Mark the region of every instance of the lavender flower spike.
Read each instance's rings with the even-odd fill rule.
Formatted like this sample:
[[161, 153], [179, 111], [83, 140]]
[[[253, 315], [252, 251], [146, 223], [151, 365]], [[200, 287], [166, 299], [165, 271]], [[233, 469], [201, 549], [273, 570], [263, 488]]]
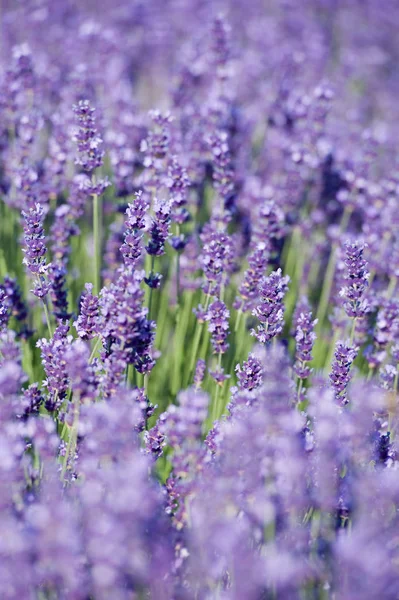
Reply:
[[79, 129], [75, 136], [75, 140], [77, 144], [79, 155], [75, 162], [82, 167], [84, 171], [91, 173], [97, 168], [102, 166], [104, 153], [102, 149], [102, 140], [95, 127], [95, 119], [94, 115], [95, 109], [91, 107], [89, 100], [82, 100], [72, 107], [79, 124]]
[[357, 318], [365, 315], [368, 311], [368, 304], [364, 297], [365, 291], [368, 285], [369, 273], [367, 269], [367, 263], [362, 255], [366, 246], [364, 243], [356, 242], [354, 243], [345, 243], [345, 249], [346, 253], [345, 264], [347, 268], [347, 276], [346, 274], [347, 285], [341, 289], [340, 294], [344, 299], [344, 307], [348, 316]]
[[336, 400], [342, 404], [346, 404], [348, 401], [346, 395], [346, 389], [350, 380], [350, 370], [353, 362], [357, 355], [358, 349], [349, 342], [338, 341], [336, 345], [333, 365], [329, 378], [335, 393]]
[[312, 312], [302, 312], [297, 319], [297, 325], [295, 338], [296, 342], [296, 359], [294, 367], [294, 370], [299, 379], [306, 379], [312, 371], [308, 364], [312, 359], [312, 351], [316, 336], [314, 332], [314, 328], [317, 323], [317, 319], [312, 321]]
[[85, 283], [86, 292], [82, 298], [80, 308], [81, 306], [80, 314], [74, 324], [75, 327], [80, 338], [87, 340], [91, 339], [99, 334], [99, 301], [98, 297], [92, 294], [93, 285], [90, 283]]
[[282, 272], [280, 268], [276, 271], [272, 272], [269, 276], [262, 279], [259, 288], [259, 292], [261, 299], [260, 304], [251, 313], [257, 317], [260, 322], [256, 330], [252, 329], [250, 334], [257, 338], [261, 343], [267, 343], [280, 334], [283, 328], [284, 312], [284, 307], [283, 300], [288, 288], [289, 276], [282, 276]]
[[215, 353], [222, 354], [226, 352], [229, 346], [226, 340], [228, 334], [230, 313], [223, 301], [217, 300], [210, 305], [207, 313], [206, 320], [209, 322], [208, 329], [211, 334], [211, 342]]

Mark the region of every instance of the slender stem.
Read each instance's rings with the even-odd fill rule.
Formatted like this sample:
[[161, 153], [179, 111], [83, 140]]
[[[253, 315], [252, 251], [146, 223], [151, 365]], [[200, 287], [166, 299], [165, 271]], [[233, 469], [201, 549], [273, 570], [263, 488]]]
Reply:
[[53, 336], [51, 324], [50, 317], [46, 300], [43, 297], [43, 304], [46, 320], [49, 333], [50, 337], [52, 337]]
[[[93, 225], [94, 247], [94, 292], [97, 296], [99, 294], [101, 283], [101, 250], [102, 246], [101, 223], [101, 203], [100, 198], [97, 194], [93, 194]], [[93, 175], [93, 184], [95, 180]]]
[[99, 337], [98, 337], [93, 347], [93, 349], [89, 358], [89, 363], [91, 363], [94, 359], [96, 353], [101, 342], [101, 338]]

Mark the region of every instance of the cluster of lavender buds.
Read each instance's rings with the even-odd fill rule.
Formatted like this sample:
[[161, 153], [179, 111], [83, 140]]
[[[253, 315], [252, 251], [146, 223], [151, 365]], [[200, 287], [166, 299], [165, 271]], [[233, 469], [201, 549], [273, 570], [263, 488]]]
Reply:
[[301, 313], [297, 320], [295, 339], [296, 343], [296, 360], [294, 366], [294, 370], [299, 379], [306, 379], [312, 373], [308, 363], [312, 360], [312, 351], [316, 336], [314, 332], [314, 328], [317, 323], [317, 319], [312, 321], [312, 312]]
[[268, 0], [75, 1], [28, 0], [1, 2], [0, 134], [0, 600], [398, 600], [399, 594], [399, 249], [398, 217], [399, 191], [399, 5], [398, 0]]
[[96, 121], [94, 116], [95, 110], [90, 104], [89, 100], [80, 100], [73, 108], [79, 127], [75, 137], [76, 142], [79, 154], [75, 161], [82, 169], [90, 174], [103, 164], [104, 152], [102, 148], [102, 140], [97, 131], [96, 126]]
[[365, 315], [368, 310], [368, 306], [367, 301], [364, 297], [365, 291], [368, 285], [369, 273], [367, 269], [367, 263], [363, 256], [365, 244], [361, 243], [345, 243], [345, 263], [347, 270], [347, 277], [346, 275], [347, 285], [341, 291], [341, 295], [344, 299], [344, 307], [348, 316], [357, 318]]
[[264, 344], [269, 342], [282, 332], [284, 321], [284, 298], [288, 290], [289, 276], [282, 276], [281, 268], [271, 273], [268, 277], [264, 277], [260, 282], [258, 292], [260, 297], [260, 301], [257, 307], [251, 312], [260, 322], [256, 329], [251, 330], [251, 335], [256, 336], [259, 342]]

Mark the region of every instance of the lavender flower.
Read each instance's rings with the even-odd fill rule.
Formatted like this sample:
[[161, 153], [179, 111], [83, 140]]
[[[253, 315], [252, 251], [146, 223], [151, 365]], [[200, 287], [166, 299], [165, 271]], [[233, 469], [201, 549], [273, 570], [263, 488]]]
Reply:
[[238, 381], [238, 390], [244, 390], [251, 391], [257, 388], [262, 384], [263, 378], [263, 369], [260, 360], [253, 354], [249, 354], [248, 360], [244, 362], [242, 367], [238, 364], [235, 369]]
[[230, 345], [226, 341], [229, 328], [229, 319], [230, 313], [223, 301], [215, 301], [210, 305], [205, 319], [208, 321], [208, 329], [211, 334], [211, 342], [215, 353], [220, 354], [224, 354]]
[[80, 312], [77, 321], [75, 321], [74, 325], [80, 338], [86, 340], [92, 339], [94, 337], [99, 334], [100, 330], [99, 323], [99, 301], [98, 297], [92, 294], [93, 285], [90, 283], [86, 283], [85, 286], [86, 292], [81, 299]]
[[172, 220], [178, 224], [182, 224], [188, 219], [189, 215], [187, 210], [185, 207], [187, 203], [187, 189], [190, 184], [186, 169], [180, 164], [176, 156], [172, 156], [171, 160], [168, 167], [168, 177], [166, 183], [170, 193], [170, 199], [172, 207]]
[[296, 361], [294, 366], [294, 370], [299, 379], [306, 379], [311, 373], [311, 369], [308, 364], [312, 359], [312, 351], [316, 336], [314, 332], [314, 328], [317, 323], [317, 319], [312, 321], [312, 313], [310, 312], [300, 314], [297, 320], [297, 326], [295, 338], [296, 342]]
[[358, 349], [347, 342], [338, 341], [335, 348], [334, 360], [329, 378], [335, 393], [336, 400], [342, 404], [346, 404], [348, 402], [346, 394], [346, 389], [350, 380], [350, 372], [352, 364], [357, 355]]
[[67, 291], [65, 287], [66, 285], [66, 270], [64, 266], [56, 263], [52, 263], [48, 271], [48, 279], [50, 286], [50, 296], [52, 301], [54, 314], [57, 319], [63, 321], [68, 320], [71, 316], [68, 310]]
[[124, 261], [127, 266], [135, 267], [142, 253], [142, 235], [141, 231], [145, 228], [145, 218], [150, 206], [145, 200], [141, 191], [136, 194], [134, 202], [128, 205], [126, 212], [126, 219], [125, 224], [126, 230], [124, 236], [124, 242], [120, 249], [121, 252], [124, 258]]
[[83, 170], [91, 173], [97, 168], [102, 166], [103, 162], [104, 152], [102, 149], [102, 140], [95, 127], [96, 121], [94, 116], [95, 108], [91, 107], [89, 100], [81, 100], [72, 107], [79, 124], [79, 129], [75, 136], [75, 140], [77, 144], [79, 155], [75, 162], [82, 167]]
[[258, 296], [258, 290], [260, 282], [265, 272], [267, 264], [268, 254], [267, 248], [265, 243], [259, 243], [255, 250], [248, 256], [248, 269], [245, 271], [244, 278], [239, 288], [239, 293], [242, 298], [237, 297], [234, 304], [234, 308], [246, 312], [253, 309]]
[[31, 273], [39, 279], [35, 282], [35, 286], [33, 293], [40, 298], [44, 297], [48, 292], [50, 286], [44, 281], [43, 277], [48, 267], [45, 256], [47, 251], [45, 243], [44, 226], [43, 226], [45, 214], [43, 206], [38, 203], [27, 212], [22, 211], [22, 215], [24, 219], [24, 255], [23, 263], [27, 266]]
[[262, 343], [266, 343], [280, 334], [283, 328], [284, 308], [283, 300], [288, 288], [289, 276], [282, 276], [281, 269], [273, 272], [268, 276], [262, 279], [259, 288], [259, 292], [261, 300], [259, 305], [251, 313], [257, 317], [260, 322], [256, 330], [252, 329], [250, 334], [256, 337]]
[[200, 389], [201, 386], [205, 375], [206, 367], [206, 363], [203, 359], [199, 359], [197, 362], [194, 375], [194, 383], [196, 390]]
[[165, 243], [169, 235], [170, 215], [170, 204], [156, 199], [154, 202], [154, 209], [155, 215], [152, 221], [149, 231], [150, 238], [146, 249], [147, 253], [153, 256], [159, 256], [165, 253], [164, 249]]
[[365, 315], [368, 311], [368, 304], [364, 297], [365, 291], [368, 285], [369, 273], [367, 270], [367, 263], [363, 257], [364, 248], [367, 247], [362, 243], [357, 242], [355, 243], [346, 243], [345, 248], [346, 254], [345, 263], [347, 270], [347, 274], [346, 279], [349, 283], [341, 290], [340, 294], [344, 299], [344, 307], [348, 316], [357, 318]]

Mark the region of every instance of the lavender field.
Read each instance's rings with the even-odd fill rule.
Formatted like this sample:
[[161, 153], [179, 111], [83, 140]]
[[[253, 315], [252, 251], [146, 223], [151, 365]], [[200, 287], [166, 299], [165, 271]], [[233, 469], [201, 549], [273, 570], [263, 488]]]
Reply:
[[2, 0], [0, 15], [0, 600], [399, 600], [399, 66], [399, 1], [368, 0]]

